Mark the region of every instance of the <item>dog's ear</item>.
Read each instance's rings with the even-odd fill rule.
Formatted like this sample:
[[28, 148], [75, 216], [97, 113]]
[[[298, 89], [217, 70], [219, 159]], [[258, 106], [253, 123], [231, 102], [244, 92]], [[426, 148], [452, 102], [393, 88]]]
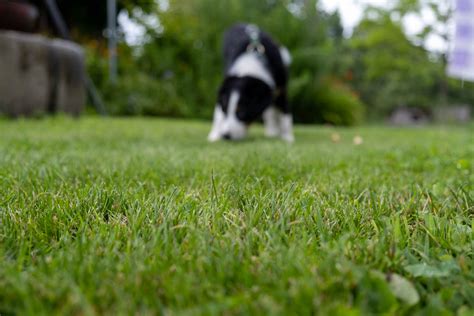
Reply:
[[225, 112], [227, 111], [227, 107], [230, 96], [231, 93], [234, 88], [235, 90], [238, 81], [238, 77], [228, 76], [230, 77], [226, 77], [224, 81], [220, 87], [218, 93], [218, 104], [220, 104]]
[[237, 77], [231, 76], [229, 76], [225, 78], [219, 89], [219, 94], [230, 93], [230, 92], [235, 86], [235, 85], [239, 78]]

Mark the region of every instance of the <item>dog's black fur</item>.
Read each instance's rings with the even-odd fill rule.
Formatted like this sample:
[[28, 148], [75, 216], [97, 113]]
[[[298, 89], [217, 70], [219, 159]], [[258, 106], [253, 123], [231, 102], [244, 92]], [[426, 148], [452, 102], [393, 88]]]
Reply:
[[229, 29], [224, 36], [223, 50], [225, 78], [218, 94], [218, 103], [221, 104], [223, 111], [227, 112], [227, 105], [230, 93], [233, 89], [240, 92], [241, 97], [239, 104], [240, 115], [239, 119], [247, 123], [256, 120], [263, 112], [267, 107], [273, 104], [284, 113], [290, 113], [287, 97], [288, 69], [283, 60], [280, 51], [280, 46], [264, 31], [259, 30], [259, 39], [265, 50], [262, 57], [265, 66], [272, 76], [277, 86], [273, 88], [263, 81], [259, 79], [250, 77], [236, 77], [228, 74], [232, 66], [239, 56], [246, 52], [251, 42], [249, 35], [246, 30], [248, 24], [237, 24]]
[[236, 113], [238, 119], [244, 123], [248, 124], [259, 119], [264, 110], [273, 102], [273, 92], [271, 87], [261, 80], [247, 76], [242, 77], [228, 76], [224, 81], [220, 89], [218, 96], [218, 102], [221, 106], [224, 113], [227, 113], [229, 99], [231, 91], [235, 90], [240, 92], [239, 106]]

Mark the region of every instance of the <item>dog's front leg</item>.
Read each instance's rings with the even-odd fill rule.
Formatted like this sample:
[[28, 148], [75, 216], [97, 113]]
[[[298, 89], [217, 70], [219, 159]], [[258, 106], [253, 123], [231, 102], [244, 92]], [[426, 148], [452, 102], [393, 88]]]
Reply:
[[287, 99], [287, 95], [286, 88], [280, 88], [279, 92], [275, 101], [275, 105], [277, 109], [277, 115], [279, 131], [279, 136], [285, 141], [289, 143], [294, 142], [293, 127], [293, 119], [289, 105]]
[[263, 114], [263, 118], [265, 129], [265, 135], [268, 137], [276, 137], [280, 135], [279, 120], [279, 115], [280, 117], [279, 111], [273, 106], [268, 107]]
[[214, 114], [213, 117], [213, 123], [211, 131], [208, 136], [208, 141], [213, 142], [215, 142], [221, 139], [221, 127], [225, 119], [225, 116], [219, 104], [217, 104], [215, 108]]
[[285, 113], [281, 113], [279, 116], [280, 131], [280, 135], [283, 140], [289, 143], [290, 143], [294, 142], [293, 125], [293, 119], [291, 114]]

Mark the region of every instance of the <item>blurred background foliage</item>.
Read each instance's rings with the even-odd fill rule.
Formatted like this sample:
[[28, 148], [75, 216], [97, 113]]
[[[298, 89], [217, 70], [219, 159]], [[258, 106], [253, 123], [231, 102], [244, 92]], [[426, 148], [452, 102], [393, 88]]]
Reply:
[[[316, 0], [228, 0], [224, 1], [206, 0], [179, 0], [157, 1], [119, 0], [119, 8], [126, 11], [131, 19], [147, 29], [146, 40], [131, 47], [122, 40], [119, 46], [119, 80], [115, 85], [108, 82], [106, 40], [103, 35], [106, 24], [106, 1], [59, 1], [59, 5], [63, 7], [66, 19], [72, 28], [75, 38], [86, 46], [88, 69], [102, 92], [110, 113], [116, 115], [150, 115], [189, 118], [211, 118], [218, 88], [223, 76], [221, 50], [222, 34], [226, 28], [237, 22], [255, 23], [270, 33], [291, 51], [293, 59], [289, 89], [289, 96], [296, 121], [303, 123], [326, 123], [338, 125], [353, 125], [365, 119], [375, 120], [387, 117], [396, 107], [416, 107], [429, 111], [440, 105], [467, 103], [474, 104], [474, 85], [447, 78], [445, 74], [446, 52], [431, 53], [423, 47], [423, 41], [431, 32], [440, 32], [438, 28], [428, 25], [417, 38], [407, 38], [401, 22], [404, 15], [420, 10], [420, 5], [430, 5], [440, 23], [450, 18], [452, 12], [440, 10], [439, 1], [423, 0], [394, 0], [394, 6], [385, 10], [367, 6], [364, 17], [350, 38], [344, 37], [339, 13], [327, 13], [320, 9]], [[87, 12], [98, 12], [91, 20]]]

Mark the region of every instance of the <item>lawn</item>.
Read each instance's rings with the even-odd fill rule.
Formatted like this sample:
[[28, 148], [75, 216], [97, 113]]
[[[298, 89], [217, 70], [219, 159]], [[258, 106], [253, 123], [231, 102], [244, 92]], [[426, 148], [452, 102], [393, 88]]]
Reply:
[[[404, 129], [372, 126], [355, 128], [296, 127], [296, 144], [291, 145], [264, 138], [261, 127], [253, 128], [250, 141], [210, 144], [205, 139], [211, 123], [148, 119], [103, 119], [86, 117], [80, 120], [61, 118], [41, 120], [0, 121], [0, 315], [50, 314], [84, 315], [103, 314], [231, 315], [250, 314], [289, 315], [293, 314], [352, 315], [384, 314], [469, 315], [474, 314], [474, 174], [472, 126], [431, 127]], [[362, 144], [354, 145], [354, 136], [362, 137]], [[340, 141], [334, 142], [334, 133], [340, 134]]]

